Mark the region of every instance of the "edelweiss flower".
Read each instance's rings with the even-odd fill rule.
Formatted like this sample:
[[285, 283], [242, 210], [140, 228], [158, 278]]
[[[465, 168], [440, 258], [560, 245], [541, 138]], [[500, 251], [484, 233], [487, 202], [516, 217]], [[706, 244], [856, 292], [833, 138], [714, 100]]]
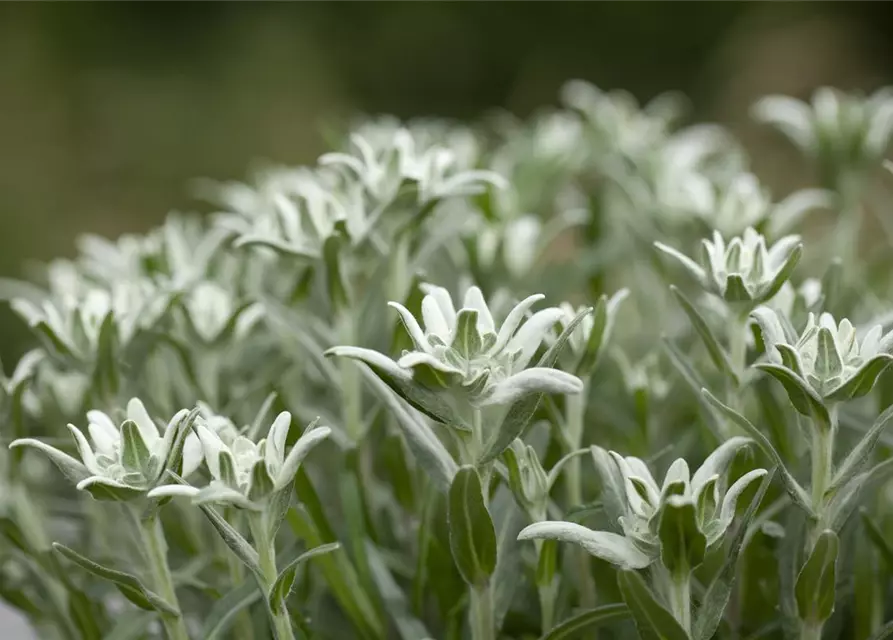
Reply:
[[405, 352], [398, 362], [399, 366], [412, 370], [415, 377], [427, 385], [466, 389], [481, 405], [510, 403], [520, 395], [534, 388], [553, 393], [572, 393], [580, 390], [579, 379], [557, 369], [525, 368], [551, 328], [564, 314], [559, 308], [540, 310], [524, 322], [525, 317], [535, 303], [545, 297], [540, 294], [530, 296], [514, 307], [498, 330], [480, 289], [473, 287], [467, 290], [462, 308], [456, 311], [449, 293], [441, 287], [431, 287], [422, 302], [423, 330], [413, 315], [398, 302], [388, 303], [397, 310], [416, 347], [416, 351]]
[[119, 347], [126, 347], [140, 330], [151, 328], [166, 312], [171, 298], [170, 294], [160, 290], [147, 279], [129, 281], [112, 282], [107, 289], [97, 285], [85, 289], [82, 297], [78, 299], [49, 297], [38, 304], [26, 299], [15, 299], [11, 301], [11, 308], [22, 317], [55, 352], [89, 362], [96, 357], [104, 325], [113, 329]]
[[212, 479], [208, 486], [200, 489], [192, 486], [181, 484], [160, 486], [150, 492], [148, 497], [185, 496], [192, 498], [194, 503], [227, 503], [238, 507], [257, 511], [262, 510], [264, 501], [272, 494], [289, 490], [300, 465], [310, 450], [328, 437], [332, 431], [327, 427], [310, 427], [301, 436], [286, 455], [286, 442], [291, 422], [291, 415], [287, 412], [281, 412], [270, 427], [268, 437], [256, 443], [241, 435], [228, 444], [216, 433], [201, 423], [195, 425]]
[[742, 236], [733, 238], [727, 246], [720, 233], [715, 231], [712, 241], [702, 240], [705, 256], [702, 260], [703, 266], [676, 250], [659, 242], [654, 243], [658, 249], [679, 261], [694, 277], [701, 286], [731, 304], [747, 306], [754, 306], [773, 297], [789, 277], [800, 257], [802, 250], [799, 236], [790, 235], [780, 239], [772, 247], [767, 249], [765, 238], [752, 228], [747, 228]]
[[860, 171], [880, 163], [893, 135], [893, 88], [883, 88], [868, 97], [844, 94], [831, 88], [824, 87], [816, 90], [810, 104], [789, 97], [776, 95], [762, 98], [754, 107], [753, 111], [756, 118], [775, 127], [817, 163], [824, 182], [832, 188], [840, 188], [847, 174]]
[[738, 451], [750, 443], [750, 439], [737, 437], [725, 442], [710, 455], [692, 476], [684, 459], [677, 459], [669, 468], [662, 484], [658, 485], [642, 460], [593, 447], [594, 458], [603, 482], [606, 506], [619, 521], [623, 534], [592, 530], [574, 523], [545, 521], [533, 524], [521, 531], [519, 539], [554, 539], [578, 544], [594, 555], [625, 569], [639, 569], [647, 567], [660, 557], [664, 565], [672, 571], [683, 568], [690, 571], [701, 563], [707, 550], [719, 546], [735, 515], [738, 499], [750, 484], [768, 473], [764, 468], [750, 471], [727, 488], [727, 472]]
[[331, 153], [323, 155], [320, 159], [321, 166], [337, 167], [349, 177], [359, 180], [378, 203], [387, 203], [394, 199], [404, 180], [416, 183], [418, 190], [418, 200], [420, 204], [447, 197], [461, 197], [481, 193], [488, 185], [504, 189], [508, 185], [503, 177], [491, 171], [473, 169], [462, 166], [456, 153], [451, 149], [436, 145], [422, 146], [407, 129], [402, 128], [397, 130], [386, 144], [376, 150], [368, 141], [358, 134], [351, 135], [351, 142], [358, 152], [358, 156], [347, 153]]
[[195, 285], [184, 298], [184, 307], [191, 326], [200, 339], [206, 343], [212, 343], [231, 332], [237, 339], [247, 333], [261, 318], [263, 311], [259, 304], [253, 303], [237, 306], [232, 293], [214, 281], [202, 281]]
[[[621, 289], [609, 298], [605, 295], [601, 296], [594, 313], [586, 315], [571, 333], [568, 339], [568, 347], [570, 351], [576, 358], [580, 370], [587, 369], [594, 365], [605, 345], [610, 338], [620, 305], [629, 295], [629, 289]], [[583, 311], [585, 307], [574, 308], [570, 303], [564, 302], [559, 306], [563, 315], [559, 318], [558, 325], [562, 331], [568, 328], [577, 316]], [[553, 339], [557, 338], [557, 333]]]
[[770, 362], [756, 365], [780, 380], [785, 386], [796, 408], [807, 415], [811, 414], [808, 399], [820, 404], [846, 400], [867, 394], [873, 387], [878, 377], [893, 360], [893, 331], [882, 336], [882, 327], [878, 324], [868, 331], [860, 340], [855, 329], [847, 318], [837, 323], [830, 313], [822, 313], [817, 319], [814, 313], [809, 313], [807, 326], [798, 338], [787, 320], [773, 309], [761, 306], [751, 314], [760, 326]]
[[[89, 491], [97, 499], [129, 499], [143, 495], [160, 480], [164, 472], [174, 464], [174, 444], [182, 423], [190, 413], [185, 409], [175, 414], [161, 434], [140, 399], [134, 398], [128, 402], [125, 421], [118, 427], [106, 413], [95, 410], [87, 412], [89, 440], [75, 425], [68, 425], [77, 446], [81, 462], [38, 440], [27, 438], [14, 441], [9, 447], [30, 446], [43, 452], [71, 479], [77, 482], [77, 489]], [[199, 441], [191, 434], [184, 439], [182, 454], [182, 474], [188, 477], [200, 464], [202, 459]]]

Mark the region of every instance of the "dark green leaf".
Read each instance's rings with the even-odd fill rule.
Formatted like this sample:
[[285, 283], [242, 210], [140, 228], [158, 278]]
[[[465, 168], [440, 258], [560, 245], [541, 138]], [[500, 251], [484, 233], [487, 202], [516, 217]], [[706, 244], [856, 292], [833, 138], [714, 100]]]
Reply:
[[702, 563], [706, 549], [706, 537], [700, 530], [694, 503], [678, 496], [670, 496], [665, 500], [659, 518], [658, 533], [660, 540], [661, 558], [664, 565], [673, 575], [684, 575]]

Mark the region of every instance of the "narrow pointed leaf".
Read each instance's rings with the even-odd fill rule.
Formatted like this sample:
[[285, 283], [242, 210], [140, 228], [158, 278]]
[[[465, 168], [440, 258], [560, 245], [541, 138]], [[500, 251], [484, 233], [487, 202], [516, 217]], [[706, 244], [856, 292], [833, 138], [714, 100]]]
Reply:
[[624, 604], [617, 603], [605, 605], [579, 613], [563, 621], [542, 636], [540, 640], [566, 640], [592, 638], [595, 631], [606, 624], [625, 619], [631, 615], [629, 608]]
[[703, 388], [702, 392], [707, 401], [725, 417], [730, 420], [749, 435], [766, 456], [770, 458], [779, 470], [786, 489], [794, 502], [809, 514], [813, 513], [810, 497], [787, 469], [781, 457], [763, 433], [758, 429], [743, 416], [721, 402], [707, 390]]
[[618, 575], [618, 584], [622, 595], [633, 617], [642, 640], [690, 640], [689, 636], [669, 610], [662, 605], [651, 591], [644, 580], [637, 572], [630, 570], [622, 570]]
[[391, 359], [376, 351], [356, 347], [345, 346], [331, 348], [325, 355], [351, 358], [361, 362], [371, 369], [379, 378], [412, 406], [435, 421], [469, 431], [470, 428], [438, 393], [423, 386], [414, 381], [409, 372], [401, 368]]
[[105, 580], [111, 581], [127, 599], [140, 608], [148, 610], [153, 610], [170, 615], [179, 616], [179, 611], [171, 604], [166, 602], [158, 595], [146, 588], [139, 579], [130, 574], [105, 567], [91, 560], [60, 543], [53, 543], [53, 549], [71, 561], [92, 574]]
[[735, 384], [738, 384], [737, 376], [730, 363], [726, 352], [701, 314], [681, 291], [676, 286], [670, 286], [671, 291], [679, 304], [688, 317], [693, 327], [700, 337], [708, 351], [709, 355], [715, 366]]
[[234, 588], [221, 598], [216, 601], [211, 609], [206, 615], [200, 636], [204, 640], [216, 640], [227, 637], [226, 634], [238, 614], [256, 602], [263, 596], [255, 581], [250, 580]]
[[292, 590], [294, 583], [297, 571], [301, 564], [313, 558], [336, 550], [340, 548], [340, 543], [331, 543], [318, 546], [304, 552], [287, 565], [280, 573], [270, 590], [268, 596], [271, 608], [278, 613], [284, 609], [286, 601]]
[[826, 496], [832, 495], [857, 474], [861, 471], [870, 458], [880, 438], [893, 416], [893, 406], [886, 409], [875, 421], [871, 428], [840, 464], [830, 487], [826, 492]]

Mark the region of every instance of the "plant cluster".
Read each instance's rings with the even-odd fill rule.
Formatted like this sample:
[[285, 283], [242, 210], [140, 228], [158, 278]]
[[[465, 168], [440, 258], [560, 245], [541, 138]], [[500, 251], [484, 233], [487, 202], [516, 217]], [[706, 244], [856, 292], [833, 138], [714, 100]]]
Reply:
[[204, 217], [172, 214], [160, 229], [111, 241], [87, 235], [74, 259], [50, 262], [36, 283], [5, 283], [3, 294], [39, 341], [0, 382], [4, 446], [0, 464], [0, 598], [26, 616], [41, 639], [212, 638], [426, 639], [569, 638], [884, 638], [893, 633], [890, 589], [893, 570], [890, 439], [893, 345], [893, 262], [877, 174], [893, 132], [893, 94], [885, 90], [866, 98], [821, 88], [811, 103], [769, 96], [753, 112], [794, 142], [814, 166], [819, 186], [776, 199], [754, 174], [744, 149], [720, 126], [682, 124], [682, 101], [669, 94], [640, 107], [630, 96], [576, 81], [563, 88], [561, 107], [521, 121], [505, 116], [474, 128], [441, 121], [368, 120], [312, 167], [267, 167], [246, 183], [202, 184], [216, 211]]

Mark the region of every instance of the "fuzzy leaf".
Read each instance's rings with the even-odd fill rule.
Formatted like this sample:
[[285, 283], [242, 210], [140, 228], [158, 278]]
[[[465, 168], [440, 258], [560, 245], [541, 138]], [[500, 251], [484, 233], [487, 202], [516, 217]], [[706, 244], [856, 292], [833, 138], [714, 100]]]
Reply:
[[753, 518], [772, 482], [775, 470], [764, 476], [756, 493], [742, 519], [741, 523], [729, 542], [729, 552], [721, 568], [704, 595], [693, 626], [693, 640], [710, 640], [714, 635], [722, 619], [730, 597], [736, 573], [738, 559], [742, 550], [748, 525]]
[[65, 453], [38, 440], [30, 438], [25, 438], [13, 441], [10, 445], [10, 449], [21, 447], [30, 447], [42, 452], [51, 460], [67, 479], [76, 484], [84, 480], [90, 476], [90, 473], [86, 466], [79, 461]]
[[763, 433], [758, 429], [743, 416], [721, 402], [705, 388], [702, 392], [707, 401], [723, 415], [747, 433], [755, 442], [765, 455], [771, 459], [780, 472], [785, 486], [792, 500], [809, 514], [813, 514], [811, 498], [787, 469], [781, 457]]
[[876, 446], [879, 439], [893, 416], [893, 406], [890, 406], [880, 415], [866, 434], [847, 456], [840, 465], [829, 488], [826, 492], [826, 497], [831, 496], [858, 473], [859, 473], [870, 458]]
[[623, 604], [616, 603], [603, 605], [599, 607], [581, 612], [563, 621], [542, 636], [540, 640], [569, 640], [575, 638], [591, 638], [596, 630], [607, 623], [625, 619], [631, 615], [629, 608]]
[[775, 296], [787, 280], [789, 279], [797, 265], [802, 255], [803, 248], [802, 244], [798, 244], [793, 249], [776, 275], [769, 287], [760, 293], [759, 302], [764, 302], [769, 300]]
[[791, 402], [797, 411], [808, 417], [822, 421], [824, 424], [828, 424], [830, 419], [822, 400], [808, 382], [794, 372], [785, 367], [771, 363], [756, 363], [754, 367], [762, 370], [776, 378], [784, 387]]
[[623, 569], [641, 569], [650, 565], [652, 560], [635, 546], [628, 538], [611, 532], [595, 531], [576, 523], [557, 521], [544, 521], [532, 524], [523, 529], [518, 536], [519, 540], [541, 539], [562, 541], [579, 545], [592, 555], [607, 561]]
[[348, 346], [339, 346], [326, 351], [327, 356], [345, 357], [360, 361], [370, 368], [379, 378], [412, 406], [432, 419], [443, 424], [457, 427], [470, 432], [470, 428], [438, 393], [420, 385], [412, 378], [411, 374], [385, 355], [373, 350]]
[[407, 406], [392, 388], [387, 385], [366, 366], [361, 366], [364, 377], [378, 397], [388, 409], [394, 418], [416, 460], [441, 491], [445, 492], [449, 490], [458, 467], [447, 449], [425, 421], [411, 406]]
[[249, 580], [234, 588], [221, 598], [217, 600], [205, 618], [200, 636], [204, 640], [215, 640], [226, 637], [226, 633], [239, 613], [253, 604], [263, 596], [255, 581]]
[[821, 623], [828, 619], [833, 612], [835, 604], [835, 581], [839, 542], [837, 534], [830, 530], [825, 530], [820, 534], [810, 555], [799, 575], [795, 586], [798, 614], [802, 620], [814, 624]]
[[[478, 463], [484, 464], [493, 460], [509, 447], [514, 440], [522, 434], [530, 422], [544, 394], [540, 393], [533, 393], [525, 396], [513, 403], [498, 429], [488, 443], [482, 456]], [[554, 366], [560, 354], [575, 329], [593, 309], [589, 308], [581, 311], [565, 328], [556, 340], [537, 363], [536, 367], [550, 368]]]
[[844, 401], [862, 397], [871, 391], [879, 377], [893, 361], [893, 356], [886, 354], [881, 354], [874, 357], [867, 362], [852, 376], [842, 385], [829, 392], [825, 397], [830, 401]]
[[671, 291], [679, 304], [688, 317], [693, 327], [700, 337], [707, 349], [711, 359], [716, 367], [736, 385], [738, 384], [737, 376], [730, 363], [726, 352], [701, 314], [681, 291], [676, 286], [670, 286]]
[[171, 604], [166, 602], [158, 595], [146, 588], [139, 579], [130, 574], [105, 567], [91, 560], [60, 543], [53, 543], [53, 548], [66, 558], [97, 577], [113, 582], [120, 592], [131, 602], [142, 609], [158, 611], [167, 615], [180, 616], [179, 611]]
[[457, 471], [449, 492], [449, 508], [448, 512], [451, 550], [456, 565], [468, 585], [481, 586], [486, 584], [496, 567], [497, 555], [497, 545], [495, 529], [489, 513], [484, 503], [480, 478], [473, 466], [463, 466]]
[[693, 502], [679, 496], [670, 496], [665, 502], [661, 511], [658, 526], [658, 533], [661, 543], [661, 559], [665, 567], [673, 574], [686, 574], [701, 564], [706, 550], [707, 540], [698, 527], [696, 508]]
[[305, 562], [317, 556], [335, 551], [340, 548], [340, 543], [331, 543], [318, 546], [304, 552], [287, 565], [280, 573], [270, 590], [268, 597], [271, 608], [276, 612], [280, 612], [286, 607], [286, 601], [292, 590], [298, 568]]
[[690, 640], [689, 636], [672, 614], [656, 598], [647, 585], [645, 581], [637, 572], [630, 570], [623, 570], [618, 575], [618, 584], [623, 598], [631, 612], [642, 640]]

